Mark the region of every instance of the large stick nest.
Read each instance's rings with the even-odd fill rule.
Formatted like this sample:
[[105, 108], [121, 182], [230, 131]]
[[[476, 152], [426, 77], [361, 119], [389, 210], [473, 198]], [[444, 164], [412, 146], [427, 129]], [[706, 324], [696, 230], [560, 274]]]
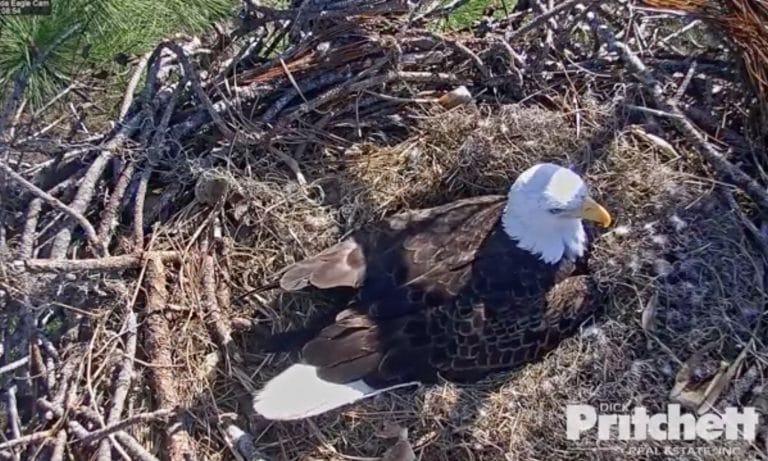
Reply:
[[[754, 123], [767, 93], [758, 44], [765, 41], [765, 11], [749, 14], [764, 31], [735, 20], [754, 2], [725, 2], [706, 14], [720, 22], [691, 23], [703, 16], [678, 2], [563, 2], [551, 9], [538, 2], [513, 12], [492, 12], [467, 31], [438, 33], [442, 17], [463, 2], [413, 6], [403, 1], [308, 2], [284, 11], [247, 3], [237, 23], [202, 37], [176, 37], [139, 60], [114, 125], [90, 134], [80, 113], [66, 128], [55, 122], [78, 94], [64, 94], [45, 111], [29, 112], [23, 103], [26, 74], [20, 74], [1, 112], [0, 283], [4, 433], [0, 456], [11, 459], [378, 459], [388, 448], [409, 446], [421, 460], [574, 459], [599, 448], [606, 457], [645, 459], [649, 449], [677, 449], [695, 459], [745, 459], [766, 453], [764, 429], [756, 441], [596, 442], [594, 433], [577, 443], [565, 439], [566, 403], [645, 405], [651, 414], [679, 401], [691, 412], [750, 404], [765, 412], [765, 267], [768, 245], [762, 222], [768, 211], [764, 123]], [[323, 306], [320, 300], [255, 290], [287, 264], [317, 252], [364, 223], [402, 209], [424, 207], [478, 194], [503, 193], [519, 171], [541, 160], [560, 162], [581, 171], [616, 217], [616, 226], [598, 240], [593, 270], [607, 293], [604, 315], [539, 363], [468, 386], [443, 385], [388, 394], [306, 421], [275, 425], [250, 414], [250, 393], [296, 358], [260, 354], [258, 344], [265, 333], [297, 326]], [[399, 443], [376, 434], [393, 423], [404, 429]], [[725, 43], [719, 24], [732, 32]], [[32, 64], [43, 65], [47, 49]]]

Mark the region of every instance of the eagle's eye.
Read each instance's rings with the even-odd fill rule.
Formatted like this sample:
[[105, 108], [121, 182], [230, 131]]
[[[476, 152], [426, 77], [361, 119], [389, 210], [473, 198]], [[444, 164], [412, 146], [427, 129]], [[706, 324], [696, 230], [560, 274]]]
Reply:
[[554, 215], [562, 213], [565, 210], [562, 208], [552, 208], [548, 210], [550, 211], [549, 212]]

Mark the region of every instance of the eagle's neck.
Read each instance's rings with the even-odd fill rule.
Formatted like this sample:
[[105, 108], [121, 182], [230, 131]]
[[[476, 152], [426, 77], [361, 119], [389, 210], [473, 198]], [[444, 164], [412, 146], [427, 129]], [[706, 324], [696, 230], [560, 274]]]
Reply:
[[581, 220], [551, 219], [537, 219], [529, 214], [520, 212], [513, 202], [508, 202], [501, 217], [501, 223], [507, 235], [514, 240], [517, 246], [530, 252], [537, 256], [546, 263], [555, 264], [565, 257], [573, 259], [578, 258], [584, 255], [587, 238]]

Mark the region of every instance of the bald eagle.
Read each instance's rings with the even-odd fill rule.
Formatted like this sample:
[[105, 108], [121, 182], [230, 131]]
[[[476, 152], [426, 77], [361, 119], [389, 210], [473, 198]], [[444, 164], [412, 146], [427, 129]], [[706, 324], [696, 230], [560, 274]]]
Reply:
[[506, 194], [467, 198], [433, 208], [404, 212], [368, 226], [319, 254], [290, 266], [278, 281], [285, 291], [309, 289], [329, 290], [344, 287], [355, 292], [350, 301], [338, 306], [323, 323], [298, 332], [302, 360], [271, 379], [253, 398], [254, 411], [270, 420], [292, 420], [313, 416], [386, 391], [410, 385], [437, 383], [438, 377], [457, 382], [473, 382], [492, 372], [510, 370], [537, 359], [554, 348], [565, 337], [574, 333], [595, 311], [594, 285], [586, 266], [589, 240], [581, 219], [594, 221], [606, 227], [612, 222], [609, 212], [592, 198], [583, 179], [568, 168], [542, 162], [521, 173]]

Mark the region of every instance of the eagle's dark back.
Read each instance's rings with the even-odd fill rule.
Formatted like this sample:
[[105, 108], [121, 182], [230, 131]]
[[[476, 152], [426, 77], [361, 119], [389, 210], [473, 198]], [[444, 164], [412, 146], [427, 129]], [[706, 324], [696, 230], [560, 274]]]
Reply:
[[[389, 386], [408, 381], [434, 382], [438, 375], [454, 381], [474, 381], [490, 372], [510, 369], [539, 358], [573, 332], [592, 313], [591, 288], [585, 265], [586, 259], [549, 264], [520, 247], [505, 233], [500, 219], [505, 201], [503, 196], [487, 196], [463, 200], [439, 207], [400, 214], [363, 229], [344, 241], [288, 269], [281, 279], [281, 286], [288, 291], [312, 287], [326, 289], [346, 287], [357, 291], [351, 301], [299, 336], [303, 362], [317, 368], [317, 375], [328, 382], [343, 383], [360, 380], [376, 388]], [[578, 265], [580, 275], [569, 277]]]

